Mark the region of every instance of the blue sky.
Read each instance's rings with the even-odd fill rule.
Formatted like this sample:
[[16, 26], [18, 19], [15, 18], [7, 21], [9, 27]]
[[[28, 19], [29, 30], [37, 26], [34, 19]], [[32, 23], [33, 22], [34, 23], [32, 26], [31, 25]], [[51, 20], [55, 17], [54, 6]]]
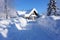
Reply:
[[[48, 5], [47, 5], [49, 1], [50, 0], [14, 0], [14, 4], [13, 4], [16, 10], [28, 10], [34, 8], [36, 8], [39, 13], [43, 13], [47, 11], [46, 8], [47, 10]], [[58, 0], [58, 5], [60, 1]]]

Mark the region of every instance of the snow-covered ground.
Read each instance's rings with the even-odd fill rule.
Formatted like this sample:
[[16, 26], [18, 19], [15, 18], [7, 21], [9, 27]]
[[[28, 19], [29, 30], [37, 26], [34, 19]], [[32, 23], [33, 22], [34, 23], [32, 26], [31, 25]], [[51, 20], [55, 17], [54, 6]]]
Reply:
[[50, 37], [50, 40], [60, 40], [60, 16], [53, 16], [55, 15], [51, 16], [47, 17], [49, 16], [42, 16], [42, 17], [37, 20], [39, 21], [37, 21], [40, 26], [39, 27], [44, 30], [46, 34]]
[[15, 27], [19, 30], [26, 30], [26, 28], [25, 28], [27, 24], [27, 23], [26, 19], [20, 17], [20, 18], [9, 19], [5, 20], [7, 19], [1, 19], [0, 24], [0, 33], [1, 33], [3, 37], [7, 37], [8, 29], [8, 28], [12, 27], [14, 27], [10, 25], [15, 25]]
[[44, 16], [43, 14], [43, 16], [39, 18], [35, 21], [28, 21], [25, 19], [21, 17], [19, 18], [9, 19], [5, 20], [1, 20], [0, 23], [0, 36], [1, 40], [60, 40], [60, 16]]

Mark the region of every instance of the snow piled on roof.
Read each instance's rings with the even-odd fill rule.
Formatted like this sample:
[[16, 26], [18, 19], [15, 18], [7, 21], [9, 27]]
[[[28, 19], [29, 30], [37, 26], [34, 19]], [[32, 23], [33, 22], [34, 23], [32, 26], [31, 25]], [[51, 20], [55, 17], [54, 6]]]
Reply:
[[17, 11], [18, 13], [18, 15], [23, 15], [27, 12], [25, 11]]
[[38, 13], [38, 12], [34, 7], [33, 9], [27, 10], [26, 14], [30, 14], [28, 13], [35, 11]]
[[29, 10], [23, 11], [17, 11], [18, 13], [18, 15], [22, 16], [20, 15], [25, 15], [25, 17], [28, 17], [34, 12], [32, 11], [36, 11], [38, 14], [38, 11], [34, 8]]

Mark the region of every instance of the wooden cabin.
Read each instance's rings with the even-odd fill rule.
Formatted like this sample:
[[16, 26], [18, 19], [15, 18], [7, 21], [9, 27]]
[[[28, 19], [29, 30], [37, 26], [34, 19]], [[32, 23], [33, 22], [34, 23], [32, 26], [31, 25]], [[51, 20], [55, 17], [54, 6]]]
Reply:
[[24, 17], [27, 19], [35, 20], [35, 19], [39, 17], [39, 15], [36, 9], [34, 8], [31, 10], [27, 11]]

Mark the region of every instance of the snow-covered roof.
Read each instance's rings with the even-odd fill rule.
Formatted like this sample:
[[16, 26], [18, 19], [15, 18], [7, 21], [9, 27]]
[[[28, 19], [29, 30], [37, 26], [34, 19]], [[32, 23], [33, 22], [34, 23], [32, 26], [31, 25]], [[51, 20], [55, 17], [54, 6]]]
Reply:
[[34, 11], [37, 13], [39, 12], [34, 8], [26, 11], [17, 11], [18, 13], [18, 15], [25, 15], [25, 17], [29, 17]]
[[39, 12], [34, 8], [32, 9], [27, 11], [25, 15], [25, 17], [29, 17], [34, 11], [37, 13]]
[[35, 11], [38, 13], [38, 12], [34, 7], [33, 9], [27, 10], [26, 14], [30, 14], [29, 13], [31, 14], [34, 10]]
[[18, 15], [23, 15], [27, 12], [25, 11], [17, 11], [18, 13]]

